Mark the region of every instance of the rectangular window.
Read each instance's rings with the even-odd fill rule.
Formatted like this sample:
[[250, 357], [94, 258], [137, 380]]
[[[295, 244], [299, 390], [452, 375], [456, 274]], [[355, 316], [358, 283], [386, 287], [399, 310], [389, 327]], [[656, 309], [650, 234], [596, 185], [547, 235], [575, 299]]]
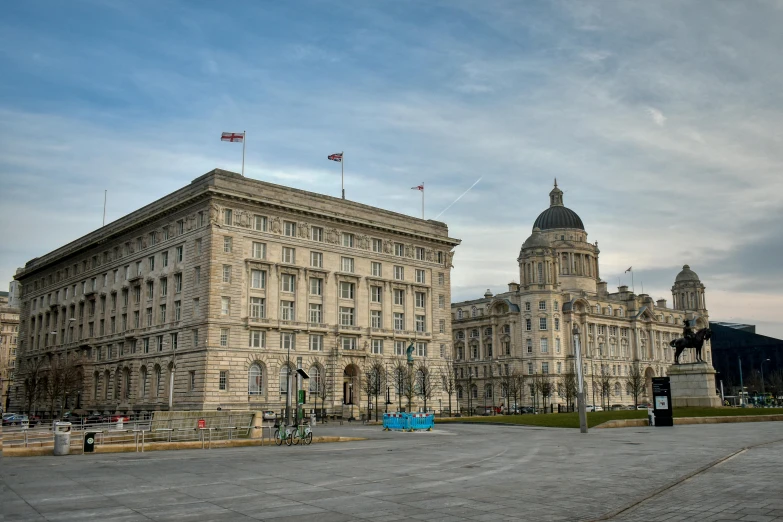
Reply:
[[394, 289], [393, 291], [394, 301], [394, 305], [404, 306], [405, 304], [405, 290], [401, 289]]
[[160, 281], [160, 289], [161, 297], [163, 297], [167, 296], [167, 286], [168, 288], [167, 282], [167, 278], [161, 278]]
[[548, 353], [548, 339], [544, 338], [543, 338], [541, 339], [540, 340], [540, 351], [543, 355], [544, 354]]
[[372, 238], [372, 250], [373, 252], [377, 252], [379, 253], [383, 251], [383, 243], [381, 239], [376, 238]]
[[294, 301], [281, 301], [281, 320], [291, 321], [295, 319], [294, 312]]
[[422, 284], [426, 284], [426, 280], [425, 271], [426, 270], [416, 269], [415, 274], [415, 278], [416, 282]]
[[227, 328], [221, 328], [220, 331], [220, 339], [219, 343], [221, 347], [225, 347], [228, 346], [229, 333], [229, 329]]
[[354, 245], [354, 235], [349, 233], [343, 233], [342, 236], [342, 246], [347, 247], [353, 247]]
[[445, 296], [441, 294], [441, 295], [438, 296], [438, 305], [439, 309], [444, 309], [445, 307]]
[[355, 289], [355, 284], [348, 282], [340, 282], [340, 299], [354, 299]]
[[295, 249], [288, 247], [282, 247], [282, 263], [295, 264]]
[[288, 292], [292, 293], [295, 292], [295, 275], [289, 274], [282, 274], [281, 281], [281, 290], [284, 292]]
[[321, 268], [323, 267], [323, 254], [320, 252], [316, 252], [312, 251], [310, 254], [310, 264], [312, 267]]
[[281, 348], [284, 350], [295, 350], [296, 346], [295, 345], [294, 333], [281, 333]]
[[163, 267], [167, 267], [168, 265], [168, 261], [169, 255], [168, 257], [169, 252], [167, 251], [165, 251], [161, 253], [162, 261], [162, 265]]
[[261, 348], [265, 347], [265, 332], [260, 330], [250, 330], [249, 335], [249, 347], [254, 348]]
[[394, 243], [394, 255], [400, 257], [404, 257], [405, 253], [405, 251], [404, 244], [400, 243]]
[[342, 345], [343, 350], [356, 350], [357, 348], [357, 338], [353, 337], [341, 337]]
[[323, 283], [323, 279], [319, 278], [310, 278], [310, 294], [313, 295], [318, 295], [318, 296], [322, 295]]
[[224, 253], [231, 253], [232, 251], [232, 238], [227, 236], [225, 237], [224, 238], [223, 245], [223, 249]]
[[438, 284], [442, 286], [445, 282], [445, 277], [443, 273], [439, 273], [438, 276]]
[[190, 382], [190, 391], [195, 391], [196, 389], [196, 373], [193, 369], [189, 372]]
[[371, 328], [382, 328], [382, 311], [378, 310], [371, 310]]
[[421, 247], [416, 247], [415, 250], [415, 259], [420, 260], [425, 260], [425, 249]]
[[197, 255], [201, 255], [202, 251], [202, 241], [200, 238], [195, 240], [195, 254]]
[[309, 323], [322, 323], [322, 305], [320, 304], [310, 303], [308, 311], [309, 311]]
[[149, 300], [153, 298], [153, 291], [154, 285], [152, 281], [148, 281], [146, 285], [146, 291], [147, 299]]
[[415, 307], [420, 308], [424, 308], [426, 305], [426, 294], [423, 292], [415, 292]]
[[371, 302], [376, 303], [381, 303], [382, 299], [382, 287], [378, 286], [371, 286]]
[[348, 307], [339, 307], [340, 321], [340, 325], [345, 326], [354, 326], [354, 308]]
[[175, 308], [174, 309], [174, 320], [176, 321], [180, 321], [181, 319], [181, 301], [175, 301], [174, 304]]
[[559, 331], [560, 329], [560, 319], [558, 318], [554, 318], [554, 325], [555, 331]]
[[547, 307], [546, 306], [546, 301], [539, 301], [539, 310], [541, 311], [545, 311]]
[[422, 315], [416, 315], [415, 318], [415, 328], [417, 332], [425, 332], [426, 322], [426, 316]]
[[171, 333], [173, 334], [170, 334], [171, 350], [176, 351], [178, 347], [178, 333]]
[[175, 248], [175, 262], [180, 263], [184, 262], [183, 261], [184, 253], [184, 248], [183, 246], [179, 246]]
[[542, 367], [542, 374], [548, 374], [549, 372], [549, 363], [547, 362], [542, 362], [541, 369]]
[[170, 231], [168, 226], [164, 226], [166, 227], [163, 227], [163, 238], [164, 240], [168, 240], [170, 236]]
[[200, 308], [200, 302], [199, 298], [194, 298], [193, 301], [193, 313], [194, 317], [200, 317], [201, 313]]
[[396, 356], [400, 356], [405, 355], [407, 346], [406, 345], [405, 341], [395, 341], [394, 346], [394, 351]]
[[221, 315], [229, 315], [230, 311], [230, 298], [228, 297], [221, 297]]
[[[219, 373], [219, 390], [222, 391], [226, 391], [227, 389], [227, 374], [228, 372], [222, 369]], [[225, 212], [229, 212], [231, 211], [227, 211]]]
[[134, 311], [134, 317], [133, 315], [134, 324], [134, 328], [139, 328], [140, 326], [140, 315], [139, 311]]
[[166, 321], [166, 313], [167, 311], [166, 304], [161, 304], [160, 307], [160, 324], [164, 324]]
[[405, 326], [404, 313], [400, 313], [396, 312], [394, 314], [394, 329], [397, 330], [404, 330]]
[[382, 264], [378, 262], [371, 262], [371, 275], [377, 277], [382, 277]]
[[232, 225], [233, 223], [233, 211], [230, 209], [224, 209], [223, 214], [223, 223], [226, 225]]
[[150, 338], [144, 338], [143, 341], [143, 352], [144, 354], [148, 354], [150, 350]]
[[261, 270], [257, 270], [253, 269], [255, 270], [251, 270], [251, 288], [256, 289], [265, 289], [266, 279], [266, 272]]
[[153, 308], [149, 307], [146, 310], [146, 322], [148, 327], [153, 325], [153, 320], [152, 309]]
[[154, 256], [150, 256], [148, 259], [148, 270], [150, 271], [154, 271], [155, 269], [155, 258]]
[[439, 322], [439, 333], [445, 333], [446, 326], [445, 325], [445, 319], [440, 319]]
[[163, 335], [160, 335], [156, 337], [157, 351], [159, 352], [163, 351], [163, 345], [164, 347], [163, 340]]
[[526, 344], [526, 350], [528, 354], [532, 354], [533, 352], [533, 350], [532, 339], [527, 339]]
[[404, 267], [400, 266], [394, 266], [394, 279], [399, 280], [404, 280]]
[[323, 335], [309, 335], [309, 349], [312, 351], [323, 351], [324, 339]]
[[267, 217], [259, 215], [254, 215], [254, 229], [258, 231], [267, 231]]
[[198, 331], [197, 329], [193, 329], [192, 332], [192, 336], [193, 346], [196, 347], [198, 346], [199, 338]]
[[296, 222], [286, 221], [284, 221], [284, 235], [290, 237], [296, 237]]
[[547, 330], [547, 318], [543, 317], [541, 318], [539, 318], [539, 330]]
[[178, 293], [182, 291], [182, 275], [183, 274], [179, 273], [174, 274], [175, 289], [175, 293]]
[[251, 318], [265, 318], [265, 299], [257, 297], [250, 297], [250, 309], [249, 313]]
[[344, 272], [353, 273], [354, 271], [354, 259], [352, 258], [346, 257], [342, 257], [341, 260], [341, 270]]
[[323, 228], [319, 227], [311, 227], [311, 240], [319, 242], [323, 242]]
[[373, 339], [371, 349], [373, 354], [383, 354], [383, 340], [381, 339]]
[[427, 343], [423, 342], [419, 342], [417, 343], [416, 344], [416, 355], [420, 357], [427, 357]]
[[[201, 227], [206, 225], [206, 215], [204, 211], [199, 211], [198, 214], [198, 226]], [[166, 227], [166, 239], [168, 239], [168, 227]]]
[[259, 242], [252, 242], [252, 257], [256, 259], [266, 259], [266, 244]]

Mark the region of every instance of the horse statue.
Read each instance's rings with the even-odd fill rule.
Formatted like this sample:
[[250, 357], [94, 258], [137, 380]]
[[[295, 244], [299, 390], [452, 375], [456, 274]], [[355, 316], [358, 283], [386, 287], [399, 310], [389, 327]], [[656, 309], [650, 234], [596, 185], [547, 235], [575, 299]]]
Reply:
[[674, 364], [680, 364], [679, 359], [683, 351], [687, 348], [694, 348], [696, 351], [696, 362], [704, 362], [702, 355], [702, 348], [705, 341], [711, 339], [711, 331], [708, 327], [700, 330], [690, 337], [683, 337], [675, 339], [670, 342], [670, 345], [676, 349], [674, 360], [675, 358]]

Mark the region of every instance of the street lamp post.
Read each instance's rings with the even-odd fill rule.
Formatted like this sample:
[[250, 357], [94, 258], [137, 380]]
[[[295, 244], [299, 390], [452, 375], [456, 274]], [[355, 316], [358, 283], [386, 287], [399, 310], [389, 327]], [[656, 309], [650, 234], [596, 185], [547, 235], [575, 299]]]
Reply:
[[577, 369], [578, 388], [577, 389], [577, 406], [581, 433], [587, 433], [588, 429], [586, 419], [586, 414], [584, 401], [583, 376], [583, 371], [581, 355], [580, 340], [580, 334], [578, 324], [574, 323], [572, 333], [574, 338]]
[[741, 358], [742, 357], [738, 356], [739, 371], [740, 381], [740, 406], [744, 408], [744, 389], [743, 378], [742, 369]]

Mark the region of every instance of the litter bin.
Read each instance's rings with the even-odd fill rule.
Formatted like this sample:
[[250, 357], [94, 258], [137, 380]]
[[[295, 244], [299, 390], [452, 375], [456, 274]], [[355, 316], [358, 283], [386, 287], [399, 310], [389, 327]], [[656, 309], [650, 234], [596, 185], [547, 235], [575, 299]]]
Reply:
[[69, 422], [56, 422], [54, 425], [54, 443], [53, 454], [56, 456], [68, 455], [70, 450], [71, 428], [72, 424]]
[[84, 442], [83, 449], [84, 453], [90, 453], [94, 452], [95, 445], [96, 433], [94, 432], [86, 432], [84, 438]]

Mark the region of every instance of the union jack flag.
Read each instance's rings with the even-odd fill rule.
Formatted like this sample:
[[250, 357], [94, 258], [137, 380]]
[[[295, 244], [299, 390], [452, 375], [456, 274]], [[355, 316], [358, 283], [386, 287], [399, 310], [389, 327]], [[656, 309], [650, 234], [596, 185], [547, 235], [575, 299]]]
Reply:
[[338, 153], [332, 154], [328, 156], [328, 160], [330, 160], [338, 162], [342, 162], [343, 155], [342, 151], [341, 153]]

